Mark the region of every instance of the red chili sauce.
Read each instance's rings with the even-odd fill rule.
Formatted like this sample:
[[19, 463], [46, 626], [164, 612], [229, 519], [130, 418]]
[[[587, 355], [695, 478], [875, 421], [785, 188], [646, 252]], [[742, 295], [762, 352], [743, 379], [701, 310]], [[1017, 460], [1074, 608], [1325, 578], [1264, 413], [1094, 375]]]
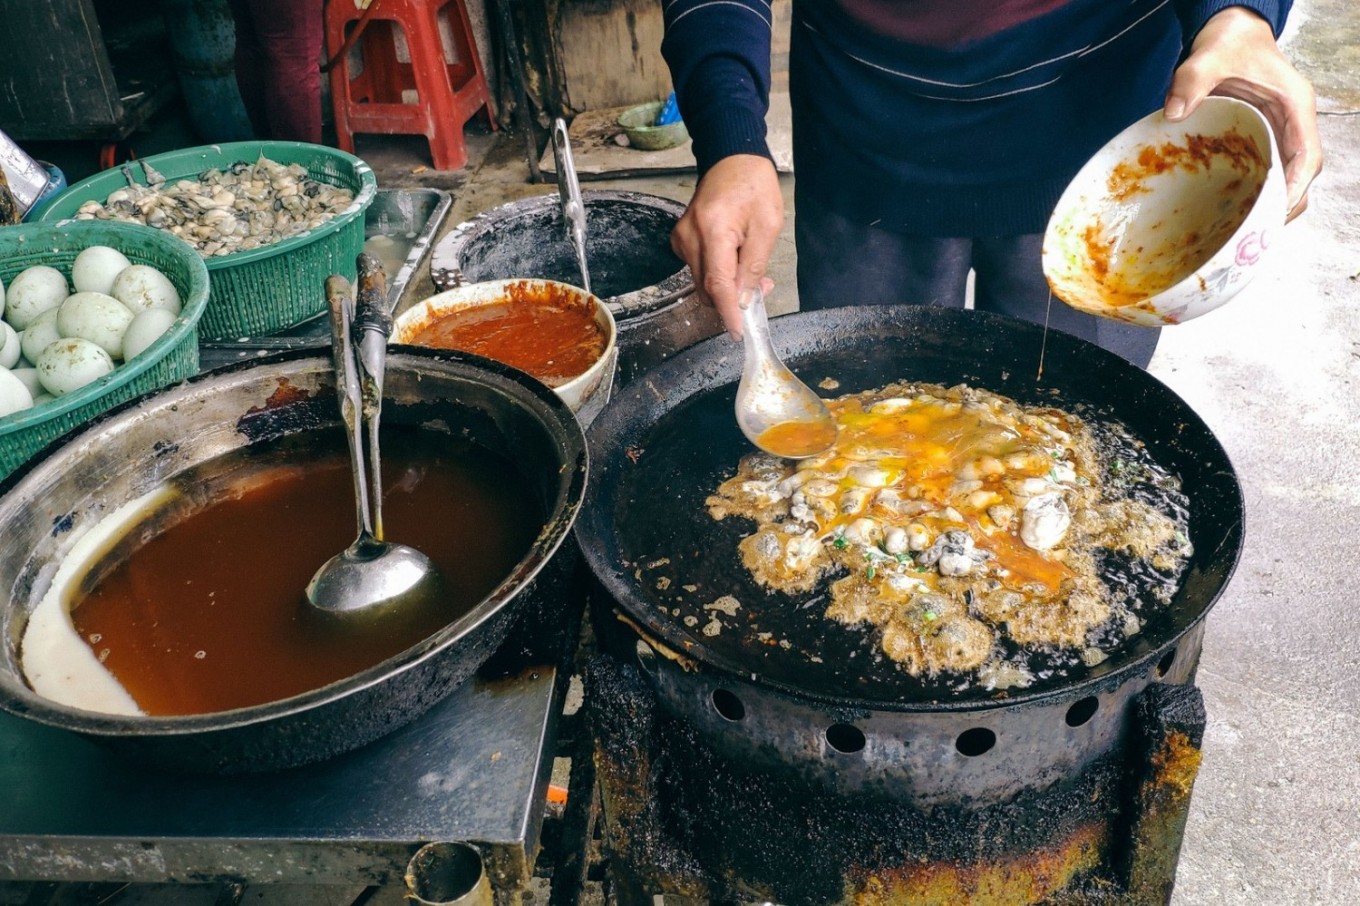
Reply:
[[558, 387], [581, 375], [600, 358], [606, 347], [606, 334], [597, 321], [592, 307], [580, 298], [558, 287], [520, 284], [509, 284], [504, 300], [451, 312], [420, 328], [409, 341], [417, 345], [466, 351], [494, 359], [526, 372], [550, 387]]

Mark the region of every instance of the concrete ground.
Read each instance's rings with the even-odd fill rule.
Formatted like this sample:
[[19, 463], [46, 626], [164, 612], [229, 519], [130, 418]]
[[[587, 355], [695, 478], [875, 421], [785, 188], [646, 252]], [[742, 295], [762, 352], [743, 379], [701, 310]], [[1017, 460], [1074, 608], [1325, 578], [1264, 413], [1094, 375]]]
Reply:
[[1273, 269], [1217, 313], [1167, 331], [1149, 370], [1184, 397], [1220, 437], [1238, 470], [1247, 502], [1247, 543], [1236, 575], [1209, 619], [1198, 679], [1210, 720], [1178, 877], [1176, 904], [1360, 903], [1360, 758], [1355, 747], [1360, 731], [1354, 705], [1360, 693], [1360, 612], [1352, 605], [1353, 569], [1360, 561], [1353, 527], [1360, 512], [1360, 475], [1352, 452], [1360, 438], [1360, 327], [1354, 313], [1360, 300], [1360, 155], [1360, 119], [1340, 114], [1321, 120], [1328, 167], [1315, 185], [1309, 211], [1284, 230]]
[[1360, 439], [1360, 114], [1360, 14], [1348, 0], [1314, 0], [1296, 5], [1285, 47], [1317, 89], [1326, 166], [1311, 190], [1309, 210], [1284, 229], [1270, 270], [1221, 310], [1166, 331], [1149, 369], [1198, 411], [1225, 445], [1238, 471], [1247, 501], [1246, 545], [1239, 569], [1209, 619], [1198, 679], [1209, 715], [1203, 765], [1195, 788], [1173, 902], [1179, 906], [1231, 904], [1350, 904], [1360, 902], [1360, 722], [1354, 706], [1360, 695], [1360, 612], [1353, 604], [1353, 569], [1360, 564], [1360, 546], [1352, 529], [1360, 516], [1360, 467], [1354, 454]]
[[[1351, 0], [1297, 0], [1285, 48], [1318, 89], [1326, 167], [1312, 188], [1310, 209], [1282, 232], [1265, 272], [1223, 309], [1166, 331], [1149, 370], [1184, 398], [1219, 436], [1238, 470], [1247, 501], [1246, 548], [1237, 573], [1209, 618], [1198, 678], [1210, 720], [1174, 895], [1174, 906], [1360, 904], [1360, 619], [1354, 571], [1360, 559], [1360, 317], [1360, 47], [1360, 13]], [[449, 227], [505, 201], [556, 191], [527, 181], [523, 137], [473, 136], [473, 163], [458, 174], [429, 172], [421, 142], [372, 138], [359, 147], [385, 187], [433, 185], [455, 192]], [[772, 304], [780, 312], [796, 309], [792, 223], [792, 176], [783, 178], [790, 217], [771, 269], [779, 288]], [[691, 175], [592, 182], [587, 188], [623, 188], [687, 200], [695, 184]], [[324, 894], [314, 891], [293, 901], [323, 903]], [[335, 902], [350, 902], [353, 895], [336, 892]]]

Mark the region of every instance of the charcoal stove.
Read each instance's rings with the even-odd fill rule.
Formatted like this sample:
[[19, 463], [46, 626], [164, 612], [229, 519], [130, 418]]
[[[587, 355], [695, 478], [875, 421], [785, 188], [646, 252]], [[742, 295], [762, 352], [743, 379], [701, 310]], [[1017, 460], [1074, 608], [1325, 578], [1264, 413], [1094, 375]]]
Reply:
[[[1159, 664], [1129, 701], [1118, 747], [1054, 778], [1025, 736], [1073, 738], [1090, 706], [1081, 703], [933, 716], [919, 736], [909, 718], [890, 730], [873, 715], [812, 711], [793, 701], [741, 699], [730, 680], [714, 684], [707, 710], [737, 728], [747, 719], [783, 721], [770, 736], [790, 739], [804, 731], [827, 777], [778, 765], [779, 754], [746, 758], [710, 741], [712, 734], [660, 704], [652, 686], [661, 672], [684, 671], [639, 638], [634, 659], [597, 655], [586, 675], [586, 698], [602, 805], [601, 817], [614, 899], [622, 906], [647, 903], [657, 894], [715, 902], [762, 901], [789, 904], [1122, 904], [1136, 906], [1169, 902], [1206, 720], [1200, 691], [1184, 675], [1198, 657], [1198, 639], [1186, 641], [1164, 675]], [[941, 788], [932, 806], [881, 783], [843, 782], [872, 765], [872, 751], [886, 742], [916, 749], [919, 778]], [[993, 792], [969, 784], [979, 775], [992, 782]], [[943, 802], [946, 784], [955, 783], [953, 801]], [[742, 726], [740, 749], [750, 743]]]
[[[915, 678], [876, 658], [870, 629], [829, 625], [813, 594], [796, 597], [765, 591], [742, 568], [735, 547], [750, 523], [710, 519], [703, 502], [748, 449], [731, 414], [741, 355], [723, 337], [703, 342], [644, 375], [620, 395], [591, 429], [593, 495], [575, 529], [596, 582], [591, 609], [602, 652], [591, 664], [586, 686], [611, 878], [619, 903], [641, 902], [656, 894], [718, 902], [968, 904], [1164, 904], [1170, 897], [1206, 720], [1195, 679], [1206, 615], [1234, 571], [1242, 545], [1243, 503], [1233, 468], [1211, 432], [1171, 391], [1143, 372], [1077, 339], [977, 313], [875, 307], [775, 318], [771, 332], [782, 357], [808, 384], [850, 393], [900, 380], [974, 384], [1019, 400], [1077, 409], [1084, 417], [1122, 422], [1184, 484], [1195, 553], [1170, 603], [1145, 610], [1142, 631], [1101, 662], [1041, 676], [1030, 685], [997, 690]], [[720, 595], [740, 604], [719, 632], [705, 633], [700, 618]]]

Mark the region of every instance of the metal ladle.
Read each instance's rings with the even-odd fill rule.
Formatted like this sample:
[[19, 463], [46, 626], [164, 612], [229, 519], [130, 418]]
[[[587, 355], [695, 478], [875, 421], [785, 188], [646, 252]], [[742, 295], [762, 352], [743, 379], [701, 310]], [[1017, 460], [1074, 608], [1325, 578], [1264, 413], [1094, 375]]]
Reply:
[[[339, 275], [328, 278], [326, 288], [332, 328], [332, 348], [340, 408], [347, 435], [354, 482], [359, 534], [351, 545], [322, 565], [305, 590], [310, 603], [322, 611], [350, 617], [433, 604], [441, 592], [441, 576], [427, 556], [408, 546], [384, 541], [381, 511], [382, 486], [378, 438], [387, 342], [393, 321], [386, 309], [386, 287], [381, 265], [371, 255], [360, 255], [357, 313], [351, 303], [349, 282]], [[364, 449], [364, 432], [367, 436], [367, 454]]]
[[582, 286], [587, 292], [591, 292], [590, 278], [587, 265], [585, 240], [586, 234], [586, 214], [572, 155], [567, 124], [562, 118], [556, 118], [553, 125], [552, 137], [556, 166], [558, 187], [567, 240], [572, 244], [582, 278]]
[[763, 289], [758, 286], [743, 292], [740, 301], [743, 322], [744, 363], [735, 401], [736, 420], [742, 432], [755, 446], [774, 456], [790, 459], [802, 459], [817, 455], [829, 449], [836, 439], [837, 427], [833, 417], [822, 399], [783, 364], [774, 350], [769, 331]]

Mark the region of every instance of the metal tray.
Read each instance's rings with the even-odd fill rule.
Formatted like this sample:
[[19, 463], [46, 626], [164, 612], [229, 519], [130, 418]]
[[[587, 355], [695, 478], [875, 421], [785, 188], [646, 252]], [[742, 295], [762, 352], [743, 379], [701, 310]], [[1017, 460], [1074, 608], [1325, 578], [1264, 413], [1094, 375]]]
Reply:
[[[446, 191], [428, 188], [379, 190], [365, 217], [365, 249], [379, 256], [388, 275], [388, 294], [389, 310], [394, 310], [413, 277], [417, 274], [437, 232], [452, 204], [452, 196]], [[201, 367], [207, 368], [240, 360], [250, 355], [289, 349], [326, 345], [330, 342], [328, 318], [318, 316], [290, 328], [270, 335], [206, 341], [200, 345]], [[323, 294], [323, 287], [317, 286], [317, 295]]]

